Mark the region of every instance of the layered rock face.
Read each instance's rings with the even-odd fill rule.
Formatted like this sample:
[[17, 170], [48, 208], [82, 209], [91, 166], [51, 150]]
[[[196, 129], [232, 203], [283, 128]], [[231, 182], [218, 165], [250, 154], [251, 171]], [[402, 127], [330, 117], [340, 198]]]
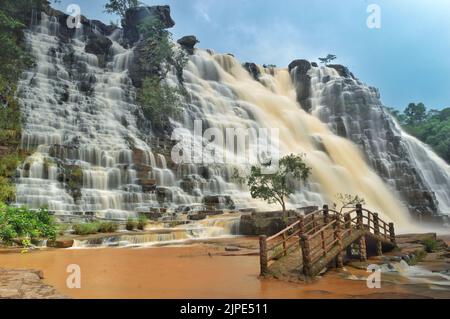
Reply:
[[387, 113], [380, 100], [380, 94], [376, 88], [368, 87], [357, 79], [346, 67], [339, 65], [332, 65], [320, 68], [311, 66], [306, 60], [293, 62], [290, 67], [292, 76], [296, 85], [299, 102], [304, 109], [316, 116], [322, 121], [328, 124], [335, 133], [356, 143], [364, 153], [367, 160], [380, 176], [396, 190], [408, 205], [411, 214], [427, 216], [434, 215], [441, 213], [447, 214], [450, 196], [450, 171], [448, 166], [421, 143], [403, 132], [390, 114]]
[[[25, 32], [25, 38], [38, 65], [25, 73], [18, 89], [24, 121], [22, 147], [34, 152], [18, 170], [17, 187], [17, 204], [36, 208], [45, 205], [62, 218], [79, 214], [112, 219], [125, 219], [139, 212], [150, 212], [154, 208], [196, 204], [210, 201], [222, 203], [219, 197], [232, 199], [234, 208], [277, 209], [262, 201], [252, 199], [246, 187], [233, 181], [234, 167], [246, 169], [245, 154], [236, 154], [237, 163], [215, 162], [210, 148], [202, 154], [201, 161], [175, 165], [170, 160], [173, 143], [165, 130], [157, 132], [150, 121], [144, 117], [135, 97], [144, 76], [159, 72], [152, 61], [142, 60], [141, 50], [151, 50], [153, 45], [139, 35], [137, 21], [158, 18], [165, 28], [173, 25], [169, 7], [140, 8], [129, 10], [122, 30], [83, 18], [80, 29], [67, 29], [65, 15], [54, 10], [33, 15], [32, 27]], [[264, 68], [252, 63], [242, 64], [230, 55], [195, 49], [196, 38], [189, 36], [180, 40], [178, 48], [189, 51], [189, 60], [181, 76], [174, 68], [165, 79], [168, 84], [181, 87], [187, 94], [182, 119], [170, 119], [170, 124], [182, 130], [181, 136], [192, 138], [191, 148], [212, 144], [208, 138], [196, 140], [194, 120], [200, 120], [204, 130], [211, 128], [224, 132], [229, 128], [252, 129], [280, 128], [280, 149], [282, 153], [308, 153], [308, 164], [313, 167], [313, 175], [307, 185], [298, 185], [298, 191], [289, 198], [289, 208], [330, 203], [337, 192], [359, 193], [378, 211], [406, 224], [402, 208], [397, 198], [403, 198], [413, 212], [417, 209], [426, 214], [443, 212], [450, 201], [448, 195], [450, 175], [439, 175], [443, 166], [426, 147], [404, 134], [383, 110], [377, 91], [363, 85], [344, 67], [337, 65], [321, 69], [305, 60], [294, 61], [288, 69]], [[348, 140], [360, 145], [378, 176], [371, 170]], [[353, 164], [343, 159], [341, 148], [358, 162], [357, 175]], [[400, 193], [398, 197], [392, 195], [379, 176]], [[305, 109], [321, 119], [304, 113], [297, 102]], [[252, 142], [252, 150], [259, 146]]]

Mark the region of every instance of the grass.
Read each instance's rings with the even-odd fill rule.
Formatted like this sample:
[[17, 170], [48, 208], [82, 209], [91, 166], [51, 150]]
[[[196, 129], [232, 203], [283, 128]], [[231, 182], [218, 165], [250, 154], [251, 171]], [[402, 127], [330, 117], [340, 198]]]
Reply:
[[137, 224], [137, 228], [140, 230], [145, 230], [145, 228], [148, 223], [148, 219], [144, 216], [140, 216], [138, 221]]
[[73, 230], [74, 234], [79, 235], [88, 235], [100, 233], [112, 233], [117, 231], [119, 227], [119, 224], [112, 222], [95, 222], [93, 223], [81, 223], [73, 225]]
[[117, 231], [119, 227], [120, 226], [116, 223], [112, 222], [102, 222], [98, 224], [98, 232], [103, 233], [112, 233]]
[[439, 244], [437, 240], [433, 239], [427, 239], [422, 242], [422, 243], [425, 247], [425, 251], [428, 253], [431, 253], [437, 251], [439, 248]]
[[126, 227], [125, 225], [126, 230], [131, 231], [135, 230], [136, 229], [138, 225], [138, 221], [134, 219], [130, 218], [127, 220]]
[[99, 224], [97, 223], [79, 223], [81, 224], [77, 224], [73, 225], [73, 230], [74, 234], [79, 235], [87, 235], [94, 234], [98, 233], [99, 229]]

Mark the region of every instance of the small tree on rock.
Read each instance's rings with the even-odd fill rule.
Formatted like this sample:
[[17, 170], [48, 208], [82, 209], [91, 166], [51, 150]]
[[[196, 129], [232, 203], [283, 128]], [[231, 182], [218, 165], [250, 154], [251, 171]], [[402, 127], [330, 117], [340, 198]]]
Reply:
[[[365, 199], [357, 195], [344, 194], [340, 193], [335, 195], [335, 197], [339, 202], [341, 206], [339, 212], [342, 213], [344, 209], [353, 208], [358, 204], [364, 205], [365, 203]], [[337, 209], [338, 205], [337, 203], [334, 203], [334, 208]]]
[[283, 218], [286, 218], [286, 197], [292, 194], [296, 191], [294, 182], [302, 180], [306, 181], [311, 173], [311, 169], [304, 161], [304, 156], [291, 154], [282, 158], [279, 162], [278, 170], [272, 174], [264, 174], [261, 166], [253, 166], [247, 182], [252, 197], [262, 199], [266, 201], [270, 204], [274, 203], [278, 203], [282, 206], [283, 214]]
[[112, 14], [117, 14], [124, 18], [128, 9], [139, 6], [140, 5], [140, 1], [136, 0], [108, 0], [108, 1], [105, 5], [105, 12]]
[[327, 64], [336, 59], [337, 59], [336, 55], [328, 54], [327, 56], [323, 58], [319, 58], [320, 63], [327, 65]]

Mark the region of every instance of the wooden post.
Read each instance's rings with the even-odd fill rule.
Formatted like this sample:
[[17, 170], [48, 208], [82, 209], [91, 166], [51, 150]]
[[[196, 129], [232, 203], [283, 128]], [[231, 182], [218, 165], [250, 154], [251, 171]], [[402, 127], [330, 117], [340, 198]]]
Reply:
[[376, 252], [377, 256], [382, 256], [383, 252], [382, 251], [382, 243], [380, 239], [379, 240], [380, 234], [380, 228], [379, 221], [379, 217], [377, 213], [373, 213], [374, 230], [376, 238]]
[[286, 232], [284, 232], [282, 236], [283, 238], [283, 255], [286, 256], [287, 256], [287, 252], [286, 247], [287, 247], [286, 238]]
[[301, 235], [300, 238], [300, 243], [302, 250], [303, 270], [303, 272], [306, 277], [310, 277], [311, 276], [311, 272], [310, 253], [310, 246], [308, 238], [309, 237], [305, 235]]
[[299, 216], [299, 237], [305, 233], [305, 225], [304, 218], [305, 220], [304, 216]]
[[342, 248], [343, 246], [341, 232], [341, 223], [340, 216], [338, 215], [334, 217], [336, 221], [335, 224], [335, 228], [334, 233], [336, 240], [337, 238], [339, 248], [339, 252], [336, 258], [336, 267], [339, 268], [343, 268], [343, 263]]
[[259, 237], [260, 253], [260, 275], [263, 276], [267, 274], [268, 267], [267, 248], [267, 237], [266, 235], [262, 235]]
[[396, 244], [396, 239], [395, 234], [394, 225], [393, 223], [389, 223], [389, 231], [390, 239], [391, 243]]
[[323, 216], [324, 224], [327, 224], [329, 221], [329, 209], [328, 205], [323, 205]]
[[[347, 214], [344, 214], [344, 223], [345, 223], [344, 227], [345, 229], [349, 229], [348, 234], [348, 236], [351, 236], [352, 234], [351, 220], [351, 216], [349, 213], [345, 213]], [[350, 258], [352, 255], [352, 249], [351, 245], [347, 247], [346, 252], [347, 256]]]
[[313, 232], [314, 234], [316, 226], [316, 221], [315, 214], [311, 214], [312, 223], [312, 227], [314, 231]]
[[323, 252], [323, 256], [326, 257], [327, 253], [326, 248], [326, 244], [324, 230], [322, 230], [321, 233], [322, 248]]
[[362, 206], [361, 204], [357, 204], [356, 207], [357, 219], [358, 229], [362, 229], [361, 230], [364, 228], [363, 223], [364, 222], [363, 215]]
[[367, 261], [366, 241], [365, 236], [361, 236], [360, 240], [359, 241], [359, 253], [360, 261]]

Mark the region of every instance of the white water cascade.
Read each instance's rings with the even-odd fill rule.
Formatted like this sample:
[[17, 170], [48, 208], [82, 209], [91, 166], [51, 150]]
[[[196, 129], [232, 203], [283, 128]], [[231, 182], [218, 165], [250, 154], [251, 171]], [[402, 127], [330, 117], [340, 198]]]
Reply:
[[[82, 31], [77, 31], [68, 43], [62, 42], [58, 35], [59, 22], [55, 18], [43, 14], [39, 24], [24, 33], [36, 61], [36, 67], [25, 73], [18, 90], [24, 121], [22, 147], [34, 152], [19, 169], [20, 173], [17, 183], [17, 204], [37, 208], [45, 204], [59, 216], [91, 211], [102, 218], [120, 219], [161, 206], [156, 194], [144, 192], [139, 179], [155, 179], [158, 186], [170, 193], [170, 206], [199, 203], [204, 195], [230, 195], [238, 208], [254, 207], [263, 210], [279, 209], [259, 200], [252, 199], [247, 189], [233, 181], [232, 176], [236, 165], [211, 163], [182, 165], [175, 171], [169, 168], [169, 159], [151, 149], [152, 136], [146, 136], [138, 127], [139, 107], [135, 103], [135, 90], [128, 75], [128, 67], [133, 59], [133, 50], [123, 48], [118, 41], [121, 31], [117, 30], [108, 37], [113, 43], [107, 63], [102, 66], [96, 56], [85, 52], [86, 41]], [[335, 134], [331, 128], [318, 117], [305, 112], [297, 102], [295, 85], [287, 69], [259, 69], [260, 75], [257, 82], [234, 57], [196, 49], [184, 71], [184, 86], [189, 96], [182, 121], [174, 123], [176, 127], [183, 128], [185, 135], [193, 135], [193, 120], [200, 119], [206, 128], [214, 128], [224, 132], [228, 128], [279, 129], [281, 155], [306, 153], [306, 162], [312, 167], [312, 176], [307, 184], [298, 184], [298, 191], [289, 198], [289, 208], [332, 203], [337, 193], [357, 194], [365, 198], [368, 208], [403, 227], [410, 225], [407, 209], [389, 185], [373, 170], [356, 144]], [[82, 182], [79, 196], [74, 196], [72, 185], [62, 177], [62, 166], [73, 170], [72, 175], [79, 176]], [[176, 74], [169, 74], [168, 82], [178, 86]], [[137, 165], [149, 168], [141, 177]], [[194, 186], [188, 191], [182, 185], [188, 180]], [[69, 52], [73, 59], [71, 67], [65, 60]], [[82, 89], [87, 80], [90, 85], [88, 92]]]

